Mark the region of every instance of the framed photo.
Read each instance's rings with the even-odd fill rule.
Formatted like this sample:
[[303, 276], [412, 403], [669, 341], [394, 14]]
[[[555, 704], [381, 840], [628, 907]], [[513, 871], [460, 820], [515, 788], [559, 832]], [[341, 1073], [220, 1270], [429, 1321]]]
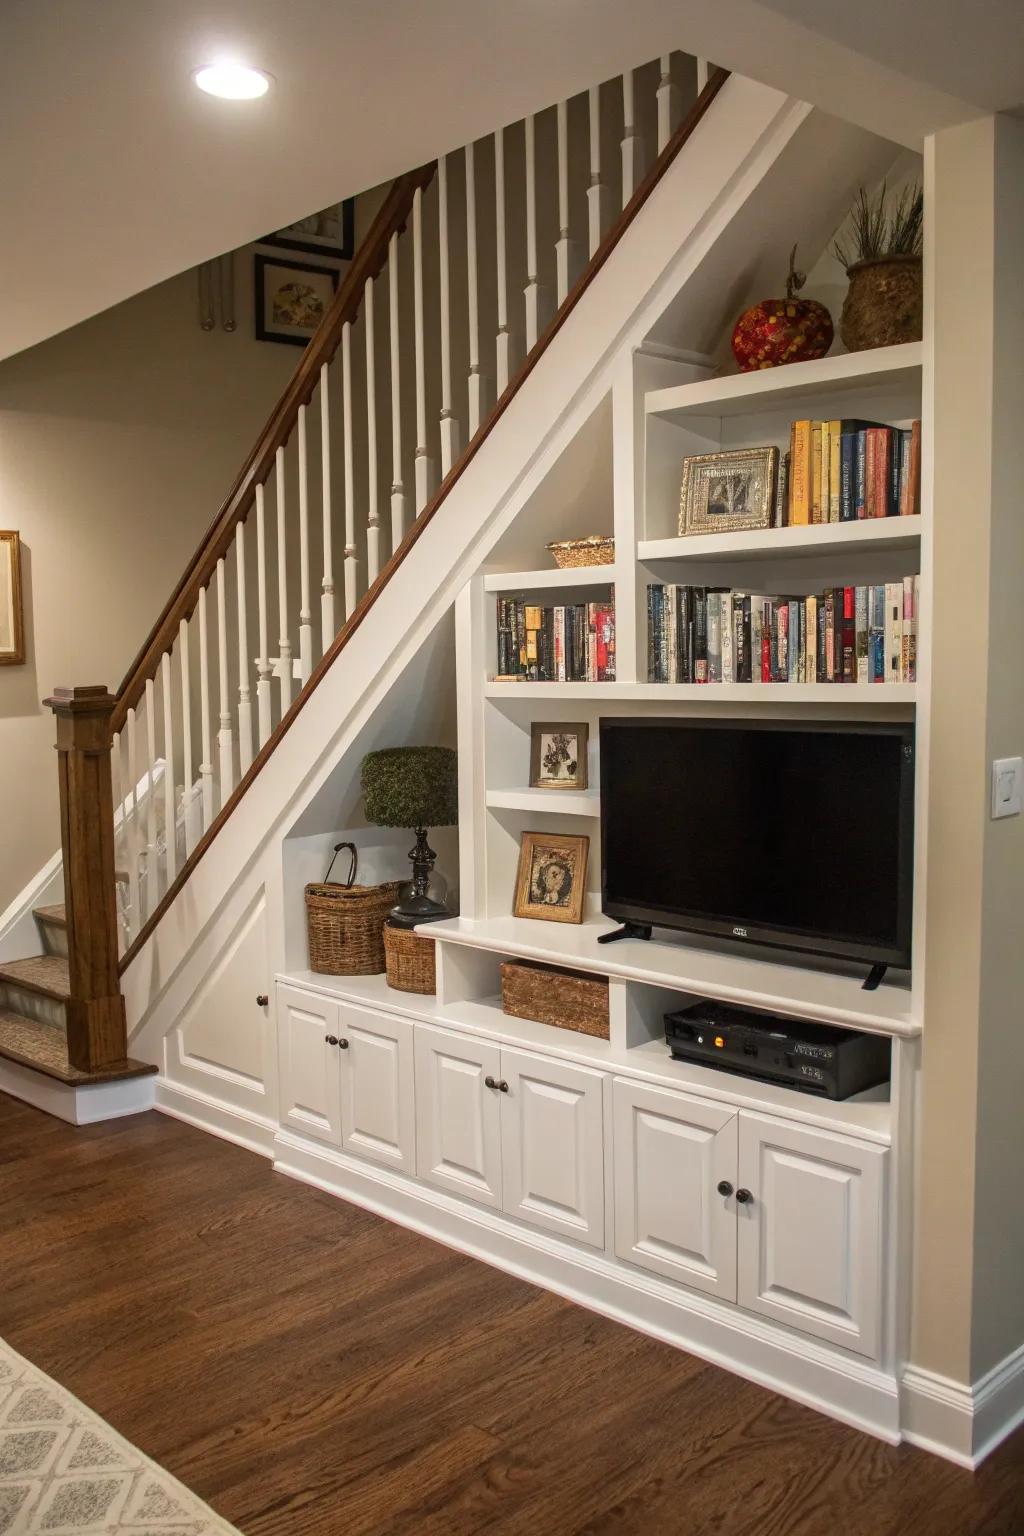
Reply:
[[514, 916], [578, 924], [582, 922], [589, 846], [589, 837], [541, 833], [526, 831], [522, 835], [514, 904]]
[[338, 285], [339, 271], [335, 268], [282, 260], [257, 254], [254, 259], [255, 333], [257, 339], [305, 346], [314, 333], [330, 304]]
[[588, 783], [588, 725], [584, 723], [565, 724], [561, 723], [533, 722], [531, 729], [531, 751], [530, 786], [539, 788], [585, 790]]
[[354, 199], [346, 199], [265, 237], [258, 243], [320, 256], [330, 256], [350, 261], [354, 253]]
[[20, 537], [17, 531], [0, 531], [0, 665], [21, 665], [26, 661], [22, 596]]
[[779, 449], [771, 446], [691, 456], [684, 459], [680, 500], [679, 531], [681, 535], [752, 530], [771, 527]]

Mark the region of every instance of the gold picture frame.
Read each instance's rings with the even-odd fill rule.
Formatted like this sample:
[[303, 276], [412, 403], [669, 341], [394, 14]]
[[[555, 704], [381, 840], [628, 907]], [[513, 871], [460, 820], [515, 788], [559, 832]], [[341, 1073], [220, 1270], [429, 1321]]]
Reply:
[[577, 924], [582, 923], [590, 837], [525, 831], [522, 833], [513, 911], [516, 917]]
[[771, 527], [779, 451], [775, 445], [690, 456], [683, 461], [678, 532], [685, 535], [757, 530]]
[[19, 532], [0, 530], [0, 665], [18, 665], [26, 662], [21, 571], [21, 551]]
[[565, 789], [579, 791], [586, 790], [588, 786], [588, 752], [589, 728], [587, 723], [532, 722], [531, 729], [530, 787], [557, 790]]

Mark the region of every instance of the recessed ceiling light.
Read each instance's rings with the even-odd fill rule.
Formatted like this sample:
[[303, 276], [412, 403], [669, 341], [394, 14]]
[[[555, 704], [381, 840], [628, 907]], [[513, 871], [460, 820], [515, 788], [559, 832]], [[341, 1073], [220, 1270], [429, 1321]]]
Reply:
[[236, 63], [222, 62], [195, 71], [193, 77], [197, 86], [206, 93], [219, 97], [234, 100], [247, 100], [264, 96], [270, 87], [271, 77], [265, 72]]

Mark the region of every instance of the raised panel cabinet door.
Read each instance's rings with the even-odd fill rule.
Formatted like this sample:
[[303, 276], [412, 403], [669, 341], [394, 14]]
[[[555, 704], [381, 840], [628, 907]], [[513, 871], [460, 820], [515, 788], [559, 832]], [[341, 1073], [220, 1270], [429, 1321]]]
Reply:
[[505, 1213], [598, 1247], [604, 1246], [603, 1073], [511, 1048], [501, 1051], [501, 1131], [503, 1206]]
[[338, 1046], [328, 1044], [328, 1037], [336, 1039], [338, 1032], [338, 1002], [291, 987], [278, 987], [278, 1019], [280, 1075], [280, 1115], [282, 1124], [299, 1134], [312, 1136], [341, 1146], [341, 1111]]
[[874, 1359], [878, 1357], [880, 1337], [884, 1202], [887, 1149], [830, 1132], [807, 1128], [744, 1110], [740, 1115], [739, 1185], [753, 1197], [739, 1207], [739, 1303], [746, 1308]]
[[[737, 1113], [734, 1109], [679, 1092], [616, 1078], [613, 1085], [615, 1251], [618, 1257], [722, 1299], [736, 1300], [736, 1207], [733, 1193], [737, 1162]], [[730, 1186], [724, 1194], [717, 1188], [721, 1182]]]
[[343, 1149], [413, 1174], [415, 1170], [415, 1134], [413, 1024], [396, 1016], [380, 1014], [342, 1002], [338, 1011], [342, 1142]]
[[433, 1026], [415, 1026], [416, 1135], [418, 1176], [426, 1181], [489, 1206], [501, 1207], [500, 1091], [486, 1086], [485, 1078], [500, 1079], [500, 1050], [496, 1045]]

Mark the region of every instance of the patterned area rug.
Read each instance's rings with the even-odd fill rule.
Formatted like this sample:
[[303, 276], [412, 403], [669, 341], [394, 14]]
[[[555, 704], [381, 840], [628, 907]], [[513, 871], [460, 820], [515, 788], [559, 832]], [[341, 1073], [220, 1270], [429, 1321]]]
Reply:
[[4, 1536], [95, 1536], [238, 1536], [234, 1530], [175, 1479], [142, 1454], [68, 1392], [0, 1342], [0, 1533]]

